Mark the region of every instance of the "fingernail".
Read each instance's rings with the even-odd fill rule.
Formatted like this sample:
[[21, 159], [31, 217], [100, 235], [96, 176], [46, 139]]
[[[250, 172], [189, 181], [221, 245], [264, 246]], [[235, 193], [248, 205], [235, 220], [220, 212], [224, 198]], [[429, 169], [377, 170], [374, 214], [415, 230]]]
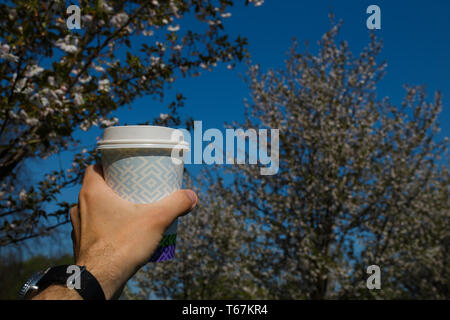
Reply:
[[186, 190], [187, 195], [188, 195], [191, 200], [192, 204], [191, 209], [195, 207], [197, 202], [197, 197], [195, 193], [191, 190]]

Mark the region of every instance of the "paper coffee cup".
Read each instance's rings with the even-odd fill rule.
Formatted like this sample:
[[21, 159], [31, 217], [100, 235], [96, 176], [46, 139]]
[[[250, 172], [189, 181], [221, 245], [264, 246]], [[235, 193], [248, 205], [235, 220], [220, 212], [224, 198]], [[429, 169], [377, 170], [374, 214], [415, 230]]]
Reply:
[[[103, 139], [99, 141], [97, 149], [101, 152], [101, 156], [104, 175], [107, 184], [122, 198], [135, 203], [150, 203], [160, 200], [174, 191], [181, 188], [182, 184], [184, 161], [184, 154], [189, 148], [188, 143], [183, 140], [183, 134], [178, 130], [170, 128], [157, 126], [116, 126], [105, 129]], [[166, 230], [158, 247], [149, 262], [165, 261], [173, 258], [175, 254], [175, 246], [177, 231], [177, 219]]]

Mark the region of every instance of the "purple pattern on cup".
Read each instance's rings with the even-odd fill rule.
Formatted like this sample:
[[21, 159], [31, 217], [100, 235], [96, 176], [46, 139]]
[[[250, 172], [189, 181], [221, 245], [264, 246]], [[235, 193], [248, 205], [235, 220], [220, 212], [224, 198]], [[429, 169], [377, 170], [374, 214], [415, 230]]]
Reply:
[[168, 260], [173, 259], [175, 255], [175, 244], [163, 247], [158, 247], [149, 261], [150, 262], [160, 262]]

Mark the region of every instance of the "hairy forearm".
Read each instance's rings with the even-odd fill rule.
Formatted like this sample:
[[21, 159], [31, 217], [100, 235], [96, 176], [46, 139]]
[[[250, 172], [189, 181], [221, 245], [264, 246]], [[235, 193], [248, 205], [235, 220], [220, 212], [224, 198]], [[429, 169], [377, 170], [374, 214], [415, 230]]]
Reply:
[[31, 299], [34, 300], [82, 300], [82, 297], [73, 289], [69, 289], [68, 287], [61, 285], [52, 285], [47, 288]]
[[[121, 292], [126, 282], [125, 279], [120, 282], [121, 276], [113, 276], [107, 271], [105, 267], [100, 264], [96, 264], [95, 263], [83, 263], [81, 264], [87, 266], [87, 270], [96, 278], [103, 290], [106, 299], [117, 299]], [[78, 292], [74, 289], [71, 289], [64, 285], [56, 284], [50, 286], [32, 298], [34, 300], [81, 300], [82, 298]]]

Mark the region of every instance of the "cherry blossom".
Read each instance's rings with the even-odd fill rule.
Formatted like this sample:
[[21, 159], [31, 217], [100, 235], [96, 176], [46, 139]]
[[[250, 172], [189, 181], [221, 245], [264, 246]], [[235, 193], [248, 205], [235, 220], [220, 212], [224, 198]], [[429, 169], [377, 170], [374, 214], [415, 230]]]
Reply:
[[[424, 86], [405, 86], [403, 101], [397, 105], [377, 94], [377, 85], [387, 71], [386, 64], [378, 61], [381, 43], [371, 34], [367, 47], [357, 54], [351, 52], [347, 43], [338, 39], [340, 24], [336, 24], [320, 39], [317, 51], [300, 52], [295, 42], [282, 68], [264, 70], [256, 64], [250, 64], [247, 77], [251, 97], [245, 104], [245, 121], [226, 125], [232, 128], [262, 128], [280, 129], [280, 172], [273, 176], [261, 176], [258, 166], [246, 164], [226, 167], [208, 167], [194, 176], [185, 175], [185, 186], [195, 188], [201, 200], [194, 212], [181, 219], [178, 228], [176, 260], [144, 267], [133, 279], [125, 294], [130, 298], [200, 299], [448, 299], [450, 228], [448, 150], [448, 139], [439, 139], [438, 115], [443, 107], [440, 92], [429, 98]], [[382, 290], [367, 290], [367, 267], [374, 264], [382, 268]]]
[[176, 26], [169, 25], [167, 28], [167, 30], [171, 32], [175, 32], [180, 30], [180, 26], [178, 25], [174, 25]]
[[119, 13], [115, 15], [110, 19], [111, 23], [114, 27], [118, 28], [122, 27], [125, 23], [127, 23], [129, 17], [128, 16], [126, 13]]

